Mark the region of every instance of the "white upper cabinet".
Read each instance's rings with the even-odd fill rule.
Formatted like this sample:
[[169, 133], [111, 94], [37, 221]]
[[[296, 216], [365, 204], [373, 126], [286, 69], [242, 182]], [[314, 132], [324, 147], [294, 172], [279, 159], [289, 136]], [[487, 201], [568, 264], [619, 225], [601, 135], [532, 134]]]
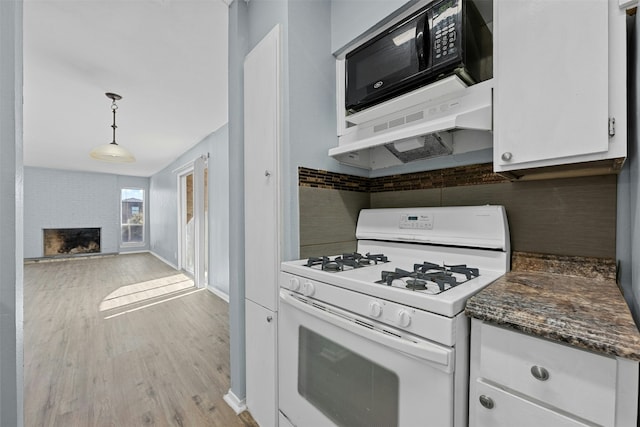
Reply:
[[618, 3], [605, 0], [529, 0], [525, 1], [495, 0], [494, 8], [494, 168], [497, 172], [626, 157], [626, 23], [625, 11], [619, 8]]
[[280, 38], [279, 27], [275, 27], [247, 56], [244, 65], [244, 126], [245, 252], [245, 297], [273, 311], [277, 310], [278, 279], [280, 259], [280, 167], [279, 163], [280, 137]]

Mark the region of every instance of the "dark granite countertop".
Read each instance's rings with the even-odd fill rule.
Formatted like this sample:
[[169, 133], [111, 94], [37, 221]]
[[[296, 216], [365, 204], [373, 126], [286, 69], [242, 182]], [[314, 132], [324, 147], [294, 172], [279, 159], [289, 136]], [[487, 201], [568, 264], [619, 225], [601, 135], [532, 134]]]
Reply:
[[[555, 259], [553, 265], [568, 265], [570, 274], [559, 274], [556, 268], [550, 268], [546, 271], [511, 271], [468, 300], [465, 311], [468, 316], [533, 335], [568, 344], [581, 348], [610, 355], [640, 361], [640, 333], [634, 322], [629, 309], [615, 281], [609, 273], [603, 274], [600, 267], [597, 274], [580, 275], [580, 264]], [[521, 263], [514, 258], [514, 270], [525, 265], [530, 269], [537, 269], [548, 260], [534, 259]], [[593, 266], [592, 259], [582, 264]], [[536, 268], [530, 268], [532, 264], [536, 264]]]

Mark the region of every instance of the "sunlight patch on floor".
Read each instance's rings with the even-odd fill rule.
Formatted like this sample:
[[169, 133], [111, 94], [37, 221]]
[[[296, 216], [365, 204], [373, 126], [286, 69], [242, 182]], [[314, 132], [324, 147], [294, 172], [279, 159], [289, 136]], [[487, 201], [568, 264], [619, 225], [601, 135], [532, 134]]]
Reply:
[[100, 312], [120, 308], [134, 304], [138, 304], [146, 301], [172, 295], [176, 293], [190, 289], [195, 289], [193, 280], [183, 273], [152, 280], [123, 286], [117, 289], [103, 299], [99, 306]]
[[164, 298], [155, 302], [147, 304], [123, 311], [112, 315], [106, 316], [103, 318], [106, 320], [117, 317], [122, 315], [140, 310], [166, 302], [192, 294], [198, 292], [205, 290], [203, 287], [199, 289], [195, 289], [189, 292], [179, 294], [172, 297]]

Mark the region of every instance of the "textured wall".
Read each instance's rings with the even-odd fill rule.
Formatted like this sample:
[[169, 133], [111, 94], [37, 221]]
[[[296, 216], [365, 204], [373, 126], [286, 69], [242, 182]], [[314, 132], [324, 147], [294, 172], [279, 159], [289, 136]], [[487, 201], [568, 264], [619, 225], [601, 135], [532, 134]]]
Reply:
[[430, 205], [433, 199], [439, 199], [435, 206], [481, 205], [488, 204], [504, 205], [507, 212], [511, 237], [512, 250], [550, 254], [595, 257], [615, 258], [616, 202], [616, 175], [594, 177], [521, 182], [472, 185], [430, 190], [412, 190], [399, 193], [390, 192], [372, 193], [371, 204], [372, 208]]
[[[610, 258], [616, 258], [616, 217], [617, 187], [615, 175], [519, 182], [511, 182], [491, 172], [491, 163], [426, 172], [367, 179], [323, 171], [312, 171], [300, 168], [301, 253], [315, 255], [338, 253], [342, 251], [330, 252], [355, 239], [355, 217], [359, 209], [367, 207], [376, 208], [422, 206], [450, 206], [496, 204], [505, 206], [509, 222], [512, 250], [547, 254]], [[344, 191], [352, 186], [352, 191]]]
[[322, 189], [307, 187], [300, 187], [300, 221], [301, 225], [300, 234], [301, 245], [300, 252], [300, 258], [352, 252], [356, 249], [355, 227], [360, 210], [369, 207], [370, 202], [368, 193], [351, 191]]
[[[119, 176], [108, 174], [59, 170], [42, 168], [25, 167], [24, 190], [25, 209], [24, 218], [24, 258], [38, 258], [43, 256], [42, 228], [70, 228], [101, 227], [101, 253], [114, 253], [120, 251], [120, 189], [126, 187], [142, 188], [148, 196], [148, 178]], [[142, 246], [123, 248], [123, 251], [140, 250], [148, 249], [148, 243]], [[150, 233], [146, 227], [146, 237]]]
[[101, 228], [101, 253], [113, 253], [118, 251], [118, 229], [119, 201], [116, 175], [110, 175], [27, 167], [25, 171], [24, 191], [25, 197], [25, 235], [24, 258], [37, 258], [43, 256], [42, 228], [56, 228], [97, 227]]

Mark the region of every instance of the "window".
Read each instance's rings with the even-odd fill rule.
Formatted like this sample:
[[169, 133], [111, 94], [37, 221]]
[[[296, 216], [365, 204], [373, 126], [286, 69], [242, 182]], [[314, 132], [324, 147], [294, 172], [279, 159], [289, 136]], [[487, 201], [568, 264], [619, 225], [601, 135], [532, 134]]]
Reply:
[[139, 245], [144, 244], [144, 189], [124, 188], [121, 191], [121, 219], [122, 241], [122, 245]]

